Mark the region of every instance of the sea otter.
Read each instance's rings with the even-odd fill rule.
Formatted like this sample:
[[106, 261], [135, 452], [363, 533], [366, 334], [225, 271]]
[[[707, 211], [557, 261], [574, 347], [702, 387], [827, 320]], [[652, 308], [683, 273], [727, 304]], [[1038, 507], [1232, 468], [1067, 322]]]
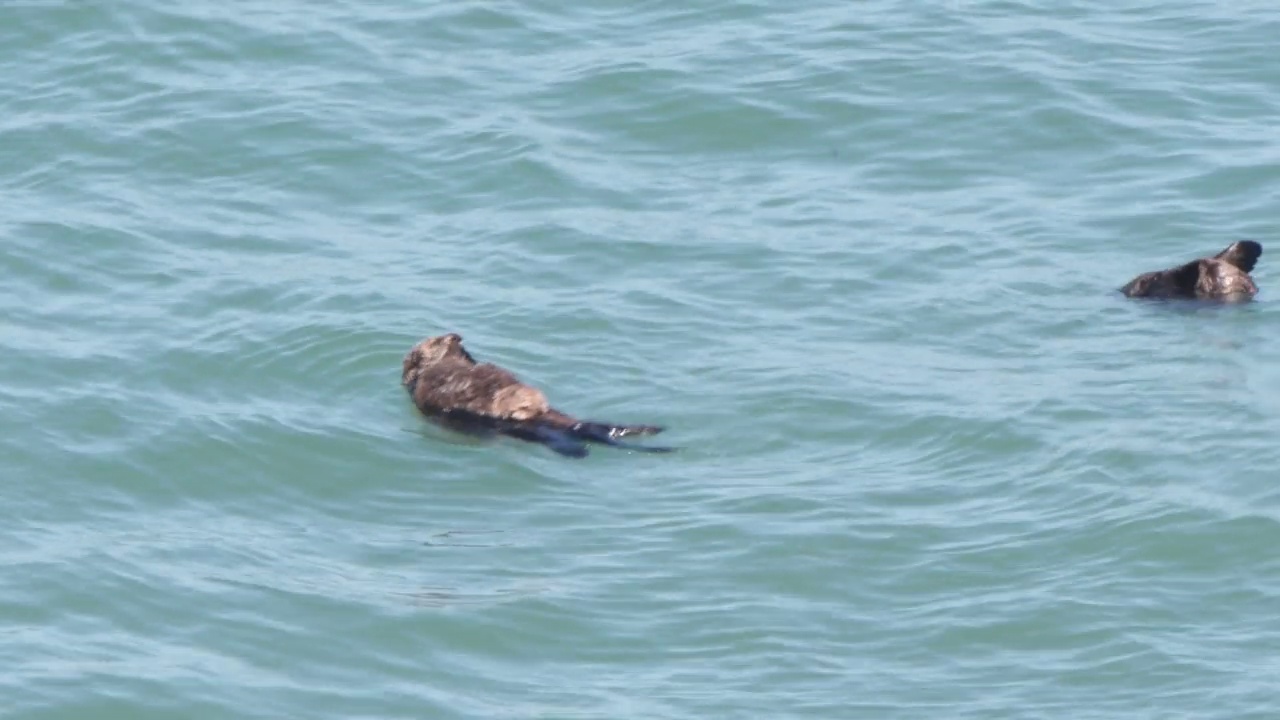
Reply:
[[1252, 299], [1258, 290], [1250, 275], [1262, 252], [1262, 246], [1257, 242], [1247, 240], [1233, 243], [1215, 256], [1198, 259], [1174, 268], [1141, 274], [1119, 289], [1125, 296], [1146, 298], [1219, 300], [1229, 302], [1240, 302]]
[[403, 360], [402, 383], [423, 414], [453, 429], [476, 434], [498, 433], [530, 442], [540, 443], [565, 456], [580, 458], [589, 454], [585, 442], [593, 442], [647, 452], [670, 452], [673, 448], [646, 446], [622, 442], [617, 438], [635, 435], [654, 435], [665, 428], [649, 425], [625, 425], [576, 419], [553, 408], [540, 390], [524, 383], [507, 370], [489, 363], [477, 363], [462, 345], [462, 337], [454, 332], [422, 340], [410, 350]]

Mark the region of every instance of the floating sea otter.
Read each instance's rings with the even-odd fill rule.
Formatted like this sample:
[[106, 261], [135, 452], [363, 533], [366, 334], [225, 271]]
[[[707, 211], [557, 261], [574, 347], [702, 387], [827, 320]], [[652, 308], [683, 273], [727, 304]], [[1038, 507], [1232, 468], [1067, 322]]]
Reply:
[[1258, 290], [1250, 275], [1262, 252], [1262, 245], [1253, 241], [1241, 241], [1233, 243], [1215, 256], [1197, 259], [1178, 267], [1141, 274], [1119, 290], [1128, 297], [1217, 300], [1236, 302], [1251, 300]]
[[480, 364], [463, 348], [461, 335], [451, 333], [422, 340], [404, 357], [402, 383], [423, 414], [453, 429], [474, 434], [501, 434], [546, 445], [556, 452], [569, 457], [585, 457], [588, 453], [586, 441], [646, 452], [670, 452], [673, 448], [637, 445], [620, 441], [620, 437], [658, 434], [663, 427], [646, 425], [618, 425], [610, 423], [578, 420], [553, 408], [540, 390], [523, 383], [507, 370], [489, 363]]

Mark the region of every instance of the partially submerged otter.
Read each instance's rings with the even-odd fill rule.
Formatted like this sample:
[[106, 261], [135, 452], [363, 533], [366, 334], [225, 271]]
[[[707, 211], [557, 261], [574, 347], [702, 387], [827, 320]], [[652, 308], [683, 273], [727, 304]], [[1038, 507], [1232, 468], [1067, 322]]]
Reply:
[[594, 442], [647, 452], [669, 452], [673, 448], [645, 446], [622, 442], [618, 438], [635, 435], [653, 435], [662, 431], [663, 427], [647, 425], [619, 425], [610, 423], [578, 420], [553, 408], [540, 390], [523, 383], [510, 372], [493, 364], [477, 362], [463, 347], [461, 335], [450, 333], [421, 341], [404, 357], [402, 383], [422, 413], [454, 429], [474, 433], [499, 433], [527, 441], [542, 443], [561, 454], [572, 457], [585, 457], [588, 453], [585, 442]]
[[1259, 243], [1247, 240], [1233, 243], [1215, 256], [1198, 259], [1177, 267], [1139, 275], [1119, 290], [1126, 296], [1147, 298], [1220, 300], [1230, 302], [1246, 301], [1253, 298], [1258, 290], [1250, 275], [1263, 250]]

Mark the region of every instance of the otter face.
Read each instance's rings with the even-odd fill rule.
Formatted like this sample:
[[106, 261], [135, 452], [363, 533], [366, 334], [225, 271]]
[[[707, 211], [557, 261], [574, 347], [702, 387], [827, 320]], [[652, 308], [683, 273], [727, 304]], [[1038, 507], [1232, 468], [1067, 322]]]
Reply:
[[1152, 294], [1151, 290], [1155, 279], [1148, 275], [1143, 275], [1136, 278], [1121, 288], [1121, 292], [1129, 297], [1147, 297]]
[[469, 356], [461, 346], [462, 337], [454, 332], [426, 339], [414, 346], [404, 358], [402, 372], [402, 384], [408, 386], [414, 383], [423, 369], [428, 366], [439, 362], [449, 357], [461, 357], [471, 360]]

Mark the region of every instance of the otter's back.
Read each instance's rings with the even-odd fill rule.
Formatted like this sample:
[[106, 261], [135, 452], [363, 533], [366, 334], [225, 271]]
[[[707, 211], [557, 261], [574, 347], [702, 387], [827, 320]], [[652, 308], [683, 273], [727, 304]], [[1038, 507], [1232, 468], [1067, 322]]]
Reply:
[[509, 371], [489, 363], [473, 364], [460, 360], [446, 360], [422, 370], [413, 389], [413, 399], [421, 411], [434, 414], [453, 411], [461, 411], [484, 417], [504, 418], [512, 416], [507, 406], [513, 396], [521, 398], [521, 407], [527, 410], [539, 410], [545, 407], [545, 400], [538, 391], [522, 383]]

